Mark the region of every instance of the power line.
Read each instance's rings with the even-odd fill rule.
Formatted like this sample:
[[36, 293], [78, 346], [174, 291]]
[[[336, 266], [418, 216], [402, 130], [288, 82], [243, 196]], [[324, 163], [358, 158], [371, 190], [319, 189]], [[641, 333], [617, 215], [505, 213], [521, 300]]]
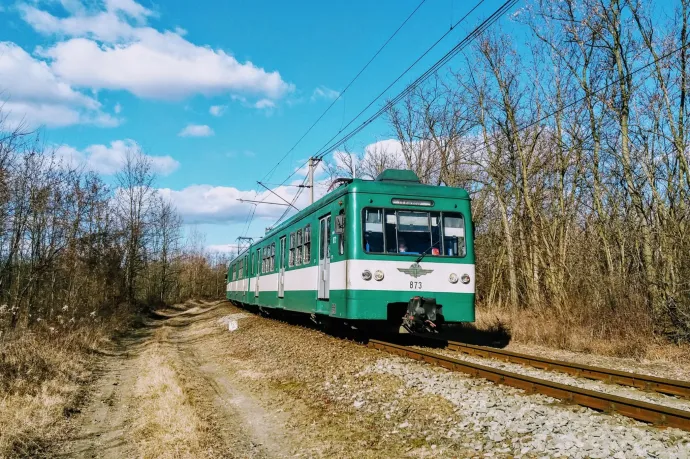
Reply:
[[[267, 180], [280, 165], [330, 110], [335, 104], [355, 82], [390, 42], [416, 13], [427, 0], [422, 0], [417, 6], [406, 18], [403, 22], [384, 43], [376, 52], [364, 66], [337, 96], [326, 109], [297, 141], [285, 154], [279, 161], [261, 180]], [[256, 209], [256, 204], [247, 218], [245, 234], [248, 232], [254, 217]], [[306, 162], [295, 171], [288, 176], [279, 186], [283, 186], [296, 172], [304, 166]], [[299, 185], [300, 189], [296, 196], [297, 197], [305, 186], [306, 181]], [[278, 221], [283, 218], [287, 213], [286, 211]]]
[[307, 130], [285, 154], [279, 161], [262, 179], [262, 181], [270, 177], [273, 173], [287, 157], [313, 129], [330, 110], [335, 104], [355, 82], [376, 58], [398, 33], [416, 13], [427, 0], [422, 0], [412, 12], [407, 17], [403, 22], [383, 44], [355, 76], [338, 95], [317, 119], [313, 123]]
[[[379, 99], [443, 40], [460, 24], [472, 14], [486, 0], [481, 0], [457, 21], [420, 56], [410, 65], [391, 83], [344, 127], [341, 129], [319, 149], [315, 157], [321, 159], [339, 145], [344, 142], [332, 145], [330, 150], [325, 149], [328, 144], [347, 128]], [[346, 139], [347, 140], [359, 132], [376, 118], [386, 111], [392, 104], [389, 103], [373, 117], [368, 120]], [[490, 18], [497, 15], [496, 19], [508, 9], [514, 5], [519, 0], [507, 0], [501, 7], [490, 16]], [[412, 83], [415, 87], [429, 76], [433, 72], [436, 65], [441, 66], [437, 63], [432, 69], [428, 70], [420, 77]], [[299, 170], [304, 166], [305, 162], [288, 176], [283, 183], [287, 182]], [[456, 49], [459, 45], [446, 54], [445, 58]], [[396, 102], [403, 98], [399, 94], [396, 98]], [[409, 84], [405, 90], [411, 91]], [[486, 23], [490, 19], [486, 19], [482, 25]], [[465, 42], [467, 36], [461, 43]]]
[[[655, 59], [623, 76], [604, 85], [592, 91], [589, 96], [594, 95], [606, 89], [615, 84], [617, 84], [650, 67], [658, 62], [671, 56], [689, 46], [689, 42]], [[519, 133], [536, 125], [561, 112], [583, 101], [589, 95], [585, 95], [573, 101], [554, 111], [549, 113], [534, 121], [518, 127], [515, 133]], [[470, 153], [471, 154], [477, 153], [499, 142], [499, 139], [488, 143], [483, 141], [483, 145]], [[460, 162], [460, 158], [446, 164], [446, 167]], [[429, 175], [441, 171], [442, 167], [429, 171]]]
[[[518, 0], [507, 0], [459, 43], [393, 99], [386, 104], [368, 119], [338, 141], [326, 147], [329, 143], [354, 122], [434, 48], [450, 33], [482, 4], [485, 0], [481, 0], [461, 18], [404, 71], [361, 111], [343, 128], [338, 131], [318, 152], [314, 157], [320, 160], [337, 147], [351, 138], [417, 87], [436, 71], [461, 51], [474, 39], [494, 23], [506, 12], [516, 4]], [[287, 182], [303, 165], [291, 173], [282, 183]], [[288, 214], [289, 207], [279, 219], [278, 222]], [[301, 193], [301, 188], [295, 196], [293, 204]], [[273, 172], [287, 155], [268, 173]]]
[[[428, 53], [444, 37], [442, 37], [419, 58], [399, 77], [384, 90], [361, 111], [339, 132], [328, 141], [319, 151], [315, 156], [318, 158], [322, 158], [339, 146], [353, 137], [377, 118], [387, 111], [415, 89], [418, 86], [470, 44], [476, 37], [480, 35], [518, 2], [518, 0], [506, 0], [503, 4], [447, 53], [413, 82], [366, 120], [357, 127], [341, 138], [329, 145], [344, 129], [346, 129], [370, 107], [402, 77], [405, 73]], [[482, 0], [477, 5], [458, 21], [454, 27], [462, 21], [484, 1]]]

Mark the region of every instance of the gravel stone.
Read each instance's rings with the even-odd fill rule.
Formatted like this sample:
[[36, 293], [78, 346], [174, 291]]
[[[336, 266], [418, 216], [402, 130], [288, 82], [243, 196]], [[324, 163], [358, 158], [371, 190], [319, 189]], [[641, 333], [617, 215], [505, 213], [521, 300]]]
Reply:
[[537, 378], [586, 389], [666, 406], [672, 408], [690, 411], [690, 400], [653, 392], [645, 392], [635, 388], [612, 384], [608, 384], [602, 381], [593, 380], [575, 377], [564, 373], [538, 369], [524, 365], [487, 358], [472, 356], [455, 351], [441, 350], [435, 350], [434, 352], [461, 360]]
[[477, 439], [469, 445], [478, 453], [488, 452], [512, 455], [545, 455], [549, 457], [612, 457], [629, 458], [638, 457], [683, 458], [690, 457], [690, 433], [674, 429], [660, 429], [617, 415], [602, 414], [586, 408], [563, 404], [559, 401], [542, 395], [528, 395], [519, 389], [496, 385], [486, 380], [471, 378], [461, 374], [396, 357], [386, 357], [365, 368], [362, 374], [380, 374], [393, 375], [403, 380], [406, 387], [417, 393], [437, 395], [449, 401], [456, 408], [456, 412], [463, 420], [448, 430], [448, 436], [463, 445], [470, 435]]
[[576, 352], [530, 344], [512, 342], [504, 349], [509, 351], [534, 355], [542, 357], [596, 366], [666, 378], [690, 381], [690, 367], [687, 363], [687, 353], [679, 348], [679, 353], [684, 354], [686, 358], [678, 361], [656, 360], [645, 359], [641, 360], [634, 359], [599, 355], [590, 353]]

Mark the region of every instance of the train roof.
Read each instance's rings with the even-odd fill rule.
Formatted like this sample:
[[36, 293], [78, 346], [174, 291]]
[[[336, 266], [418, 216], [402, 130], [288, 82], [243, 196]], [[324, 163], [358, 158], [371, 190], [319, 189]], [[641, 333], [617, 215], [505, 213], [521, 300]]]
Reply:
[[[284, 222], [272, 229], [262, 238], [251, 245], [259, 244], [261, 240], [271, 237], [305, 216], [308, 215], [341, 196], [351, 193], [386, 194], [402, 197], [407, 196], [437, 198], [445, 198], [470, 200], [468, 192], [462, 188], [422, 184], [413, 170], [386, 169], [375, 180], [353, 179], [344, 179], [343, 184], [292, 216]], [[245, 249], [238, 257], [244, 254], [249, 249]]]

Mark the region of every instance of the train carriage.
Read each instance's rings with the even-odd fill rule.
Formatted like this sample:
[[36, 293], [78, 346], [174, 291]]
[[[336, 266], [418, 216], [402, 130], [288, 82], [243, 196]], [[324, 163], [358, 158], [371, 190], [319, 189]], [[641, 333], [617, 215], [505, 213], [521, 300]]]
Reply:
[[385, 170], [374, 180], [348, 179], [337, 188], [268, 232], [263, 239], [253, 244], [228, 265], [227, 298], [238, 303], [257, 306], [265, 310], [276, 309], [308, 313], [317, 321], [341, 320], [354, 326], [401, 327], [413, 332], [433, 332], [444, 323], [474, 321], [475, 277], [472, 218], [468, 193], [464, 189], [421, 184], [414, 172], [406, 170]]

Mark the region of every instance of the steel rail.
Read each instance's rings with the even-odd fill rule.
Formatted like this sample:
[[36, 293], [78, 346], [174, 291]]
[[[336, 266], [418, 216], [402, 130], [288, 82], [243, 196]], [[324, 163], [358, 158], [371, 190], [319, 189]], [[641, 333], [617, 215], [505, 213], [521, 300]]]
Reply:
[[531, 393], [538, 393], [608, 413], [615, 413], [638, 420], [665, 427], [675, 427], [683, 430], [690, 431], [690, 411], [685, 411], [645, 402], [562, 384], [473, 363], [422, 350], [371, 339], [368, 343], [369, 347], [432, 364], [454, 371], [464, 372], [473, 376], [484, 378], [493, 382], [519, 388]]
[[451, 341], [447, 341], [447, 349], [461, 352], [465, 354], [487, 358], [492, 358], [508, 362], [520, 364], [540, 369], [566, 373], [574, 376], [632, 387], [643, 390], [690, 398], [690, 382], [681, 380], [667, 379], [641, 374], [616, 370], [535, 356], [482, 346]]

